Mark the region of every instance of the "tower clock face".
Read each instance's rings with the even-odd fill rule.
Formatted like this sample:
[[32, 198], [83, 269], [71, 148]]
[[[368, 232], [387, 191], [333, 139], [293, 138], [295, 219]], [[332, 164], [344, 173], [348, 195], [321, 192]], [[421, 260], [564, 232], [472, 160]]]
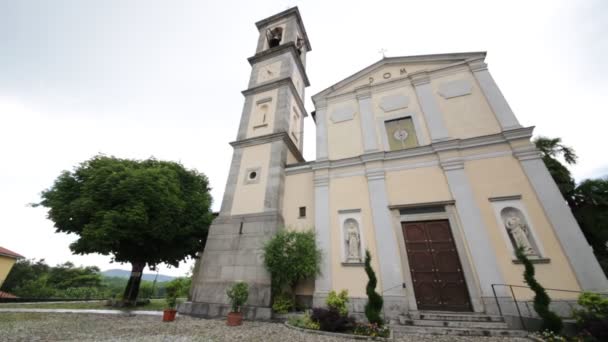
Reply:
[[279, 76], [281, 62], [277, 62], [261, 67], [259, 72], [258, 75], [258, 83], [266, 82]]

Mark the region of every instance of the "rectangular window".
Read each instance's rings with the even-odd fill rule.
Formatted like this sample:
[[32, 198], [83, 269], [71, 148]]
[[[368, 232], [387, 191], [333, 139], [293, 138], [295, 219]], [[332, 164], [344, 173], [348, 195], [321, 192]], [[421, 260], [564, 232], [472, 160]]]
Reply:
[[299, 207], [299, 218], [305, 218], [306, 216], [306, 207]]
[[385, 127], [389, 146], [391, 151], [410, 148], [418, 146], [418, 143], [414, 126], [413, 121], [411, 117], [406, 117], [388, 121], [385, 121]]

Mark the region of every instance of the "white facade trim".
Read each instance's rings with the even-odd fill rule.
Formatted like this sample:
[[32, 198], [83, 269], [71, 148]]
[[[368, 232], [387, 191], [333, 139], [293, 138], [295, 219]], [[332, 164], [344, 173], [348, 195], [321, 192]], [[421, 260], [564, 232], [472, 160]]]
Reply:
[[498, 266], [496, 255], [492, 249], [492, 245], [489, 237], [483, 222], [481, 212], [477, 204], [464, 168], [444, 168], [447, 181], [453, 197], [456, 202], [456, 209], [462, 224], [462, 230], [467, 242], [469, 251], [476, 270], [480, 285], [482, 297], [492, 297], [493, 293], [491, 285], [504, 283], [502, 275]]
[[427, 79], [426, 81], [421, 80], [414, 82], [414, 87], [423, 113], [426, 119], [426, 122], [429, 129], [432, 142], [449, 139], [449, 135], [443, 119], [443, 116], [440, 110], [431, 86]]
[[481, 60], [469, 62], [470, 68], [493, 112], [494, 112], [502, 130], [508, 130], [521, 127], [507, 101], [487, 69], [487, 65]]
[[328, 141], [327, 132], [327, 121], [326, 114], [328, 108], [325, 107], [317, 109], [316, 114], [316, 160], [323, 160], [328, 158], [328, 152], [327, 139]]
[[371, 95], [370, 97], [368, 93], [362, 96], [358, 96], [358, 102], [361, 121], [361, 127], [362, 131], [364, 152], [373, 152], [378, 150], [378, 146], [377, 139]]
[[316, 276], [315, 281], [315, 294], [325, 295], [332, 290], [332, 280], [331, 257], [332, 253], [330, 225], [329, 202], [329, 181], [328, 177], [317, 177], [315, 180], [315, 196], [314, 200], [315, 206], [315, 223], [316, 239], [318, 247], [323, 253], [320, 266], [321, 274]]
[[376, 244], [376, 252], [380, 269], [380, 274], [382, 282], [382, 292], [383, 296], [406, 296], [401, 285], [403, 282], [403, 277], [400, 263], [396, 262], [400, 256], [398, 249], [398, 239], [396, 238], [388, 205], [388, 195], [386, 191], [386, 183], [381, 171], [373, 171], [368, 174], [368, 186], [370, 197], [370, 206], [372, 210], [372, 215]]

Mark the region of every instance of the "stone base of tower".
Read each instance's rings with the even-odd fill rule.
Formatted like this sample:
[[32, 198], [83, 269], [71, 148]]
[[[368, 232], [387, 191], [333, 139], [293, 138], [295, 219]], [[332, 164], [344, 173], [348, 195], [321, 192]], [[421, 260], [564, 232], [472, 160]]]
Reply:
[[236, 282], [242, 281], [247, 283], [249, 287], [249, 296], [244, 311], [245, 317], [249, 319], [266, 320], [270, 319], [271, 293], [271, 278], [264, 266], [263, 247], [268, 240], [273, 237], [279, 228], [283, 226], [282, 216], [275, 212], [268, 213], [234, 216], [220, 216], [216, 218], [210, 228], [206, 246], [201, 258], [196, 263], [190, 295], [190, 301], [179, 306], [178, 311], [182, 314], [187, 314], [205, 317], [214, 317], [225, 316], [230, 308], [226, 290]]

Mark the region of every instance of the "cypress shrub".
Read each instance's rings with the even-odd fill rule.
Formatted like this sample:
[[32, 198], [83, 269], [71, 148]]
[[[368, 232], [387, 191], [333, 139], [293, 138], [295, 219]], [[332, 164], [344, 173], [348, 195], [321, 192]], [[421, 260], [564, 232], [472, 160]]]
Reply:
[[544, 288], [535, 278], [535, 270], [533, 265], [524, 253], [522, 249], [518, 248], [516, 252], [517, 259], [521, 261], [525, 268], [524, 273], [524, 279], [525, 281], [535, 294], [534, 299], [533, 306], [535, 310], [542, 319], [541, 331], [548, 330], [557, 334], [562, 330], [563, 326], [562, 319], [548, 308], [551, 301]]
[[371, 256], [368, 250], [366, 250], [365, 261], [365, 271], [369, 279], [366, 288], [366, 292], [368, 297], [368, 301], [365, 307], [365, 314], [369, 322], [370, 323], [374, 323], [380, 326], [383, 325], [383, 320], [381, 317], [381, 313], [383, 305], [383, 298], [375, 290], [377, 283], [377, 279], [374, 271], [371, 266]]

